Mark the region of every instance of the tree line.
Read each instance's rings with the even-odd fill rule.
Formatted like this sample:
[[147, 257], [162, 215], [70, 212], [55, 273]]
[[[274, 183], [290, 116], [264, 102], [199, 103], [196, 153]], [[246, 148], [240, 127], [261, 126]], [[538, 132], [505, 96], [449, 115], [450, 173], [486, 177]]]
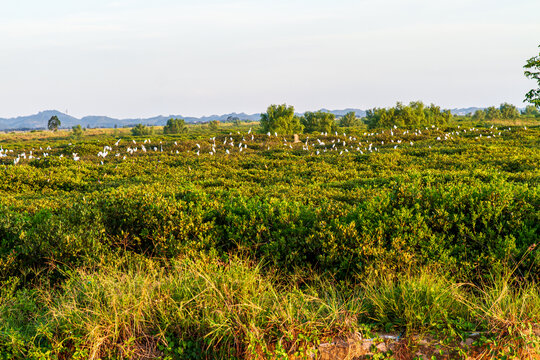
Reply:
[[319, 132], [324, 133], [336, 131], [338, 127], [352, 127], [364, 124], [371, 128], [399, 126], [445, 125], [452, 117], [449, 110], [442, 110], [436, 105], [425, 106], [420, 100], [406, 105], [398, 102], [395, 107], [387, 108], [375, 108], [367, 111], [366, 116], [362, 118], [357, 117], [354, 111], [346, 114], [337, 121], [334, 114], [321, 111], [307, 112], [302, 115], [296, 115], [293, 106], [281, 105], [270, 105], [265, 113], [261, 114], [260, 124], [263, 132], [286, 134]]
[[524, 109], [521, 113], [516, 106], [508, 103], [502, 103], [499, 107], [491, 106], [484, 109], [480, 109], [476, 110], [472, 116], [473, 119], [478, 121], [491, 120], [511, 120], [516, 119], [522, 116], [529, 117], [540, 117], [540, 113], [536, 107], [531, 105], [526, 106], [525, 111]]
[[[314, 112], [308, 111], [301, 115], [295, 113], [294, 106], [283, 104], [268, 106], [266, 112], [261, 114], [260, 123], [262, 132], [267, 133], [292, 134], [317, 132], [322, 133], [329, 133], [337, 131], [338, 129], [365, 125], [369, 128], [389, 128], [394, 126], [403, 127], [441, 126], [449, 123], [453, 117], [451, 112], [433, 104], [426, 106], [422, 101], [414, 101], [406, 105], [398, 101], [395, 106], [387, 108], [374, 108], [367, 111], [365, 117], [357, 117], [356, 112], [349, 112], [338, 118], [332, 113], [319, 110]], [[516, 106], [508, 103], [503, 103], [499, 107], [491, 106], [484, 109], [479, 109], [472, 113], [465, 115], [476, 121], [503, 120], [512, 120], [522, 117], [533, 117], [540, 118], [540, 112], [534, 105], [528, 105], [521, 113]], [[176, 118], [170, 118], [163, 128], [163, 134], [179, 134], [186, 133], [188, 129], [184, 119]], [[155, 133], [154, 127], [142, 124], [138, 124], [131, 128], [132, 135], [137, 136], [151, 135]], [[61, 124], [60, 120], [54, 115], [49, 121], [48, 126], [49, 130], [56, 131]], [[79, 124], [72, 128], [74, 137], [82, 137], [83, 130]], [[208, 127], [213, 130], [217, 130], [220, 124], [218, 120], [208, 122]]]

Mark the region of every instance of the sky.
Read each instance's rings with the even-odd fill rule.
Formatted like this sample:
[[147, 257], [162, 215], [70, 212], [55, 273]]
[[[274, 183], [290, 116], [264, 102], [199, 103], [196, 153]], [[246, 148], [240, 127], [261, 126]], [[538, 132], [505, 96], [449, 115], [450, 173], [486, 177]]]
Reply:
[[523, 108], [523, 95], [537, 84], [523, 76], [523, 66], [527, 59], [540, 53], [540, 0], [257, 0], [245, 1], [207, 0], [48, 0], [0, 0], [0, 117], [14, 117], [54, 109], [76, 116], [103, 115], [120, 118], [171, 115], [197, 116], [235, 112], [261, 113], [271, 104], [287, 103], [299, 111], [330, 109], [387, 107], [397, 103], [418, 100], [448, 108], [497, 105], [506, 101]]

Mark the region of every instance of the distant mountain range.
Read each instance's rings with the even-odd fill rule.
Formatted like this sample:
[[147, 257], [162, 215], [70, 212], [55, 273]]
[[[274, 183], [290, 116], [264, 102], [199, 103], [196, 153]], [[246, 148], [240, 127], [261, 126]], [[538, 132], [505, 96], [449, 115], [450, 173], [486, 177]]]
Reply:
[[35, 129], [43, 129], [47, 128], [48, 120], [53, 116], [57, 116], [61, 123], [61, 128], [69, 128], [79, 124], [83, 127], [102, 128], [106, 128], [132, 126], [141, 123], [147, 125], [154, 125], [161, 126], [166, 124], [168, 119], [173, 118], [182, 118], [188, 123], [205, 122], [214, 120], [225, 121], [228, 117], [237, 118], [244, 120], [258, 120], [261, 114], [256, 114], [234, 113], [222, 115], [214, 115], [197, 118], [198, 117], [187, 117], [180, 115], [159, 116], [147, 118], [136, 118], [120, 119], [104, 116], [87, 116], [80, 118], [74, 117], [56, 110], [46, 110], [33, 115], [10, 118], [0, 118], [0, 130]]
[[[260, 118], [260, 114], [232, 113], [220, 115], [214, 115], [199, 117], [188, 117], [180, 115], [159, 116], [147, 118], [138, 118], [118, 119], [105, 116], [86, 116], [81, 118], [77, 118], [55, 110], [46, 110], [37, 114], [12, 118], [0, 118], [0, 130], [22, 130], [43, 129], [47, 128], [48, 120], [53, 116], [57, 116], [61, 122], [61, 128], [69, 128], [79, 124], [83, 127], [100, 128], [106, 128], [132, 126], [141, 123], [147, 125], [161, 126], [166, 124], [167, 120], [171, 118], [182, 118], [189, 123], [201, 123], [216, 120], [223, 122], [229, 119], [237, 118], [241, 120], [258, 121]], [[335, 110], [321, 109], [321, 111], [332, 113], [338, 117], [342, 116], [351, 111], [355, 112], [357, 117], [364, 117], [367, 111], [359, 109], [348, 108], [341, 110]], [[456, 115], [464, 115], [483, 108], [471, 107], [469, 108], [463, 108], [451, 109], [451, 112]]]

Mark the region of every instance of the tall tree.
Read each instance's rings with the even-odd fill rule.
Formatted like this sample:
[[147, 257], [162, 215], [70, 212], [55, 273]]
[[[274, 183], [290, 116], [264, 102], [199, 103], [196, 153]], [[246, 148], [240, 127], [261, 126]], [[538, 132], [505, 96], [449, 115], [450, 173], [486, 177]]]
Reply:
[[540, 116], [540, 112], [535, 106], [531, 105], [527, 105], [525, 109], [522, 113], [523, 115], [528, 116]]
[[504, 103], [500, 105], [499, 109], [501, 113], [503, 119], [514, 119], [518, 118], [520, 114], [519, 111], [516, 106], [513, 105], [508, 103]]
[[433, 125], [440, 125], [448, 123], [452, 116], [449, 110], [441, 110], [441, 108], [433, 104], [427, 107], [421, 101], [411, 102], [407, 106], [399, 102], [393, 107], [387, 109], [383, 108], [375, 108], [366, 112], [366, 120], [370, 128], [398, 126], [403, 126], [407, 127]]
[[347, 112], [340, 120], [340, 126], [343, 127], [350, 127], [357, 126], [359, 123], [358, 118], [357, 120], [355, 112]]
[[485, 109], [486, 118], [487, 120], [502, 119], [502, 115], [501, 110], [493, 106], [491, 106]]
[[48, 129], [52, 131], [57, 131], [59, 126], [61, 126], [61, 122], [56, 115], [53, 115], [48, 121]]
[[164, 134], [177, 134], [186, 132], [187, 130], [184, 119], [176, 119], [170, 118], [167, 122], [163, 129]]
[[335, 115], [331, 113], [320, 111], [315, 112], [306, 112], [301, 118], [301, 122], [304, 127], [304, 132], [312, 132], [316, 131], [323, 132], [329, 132], [334, 131], [336, 127], [335, 120]]
[[525, 69], [524, 73], [527, 78], [533, 79], [537, 81], [538, 87], [537, 89], [533, 89], [528, 92], [525, 96], [525, 100], [533, 104], [540, 109], [540, 52], [539, 55], [532, 57], [528, 59], [526, 64], [524, 67]]
[[276, 105], [272, 104], [267, 108], [267, 112], [261, 114], [260, 124], [263, 132], [269, 132], [273, 133], [276, 132], [282, 134], [288, 134], [301, 133], [303, 130], [303, 126], [300, 121], [299, 117], [295, 116], [293, 106], [287, 106], [286, 104]]
[[485, 120], [486, 116], [485, 110], [479, 109], [475, 111], [472, 117], [475, 121], [481, 121]]

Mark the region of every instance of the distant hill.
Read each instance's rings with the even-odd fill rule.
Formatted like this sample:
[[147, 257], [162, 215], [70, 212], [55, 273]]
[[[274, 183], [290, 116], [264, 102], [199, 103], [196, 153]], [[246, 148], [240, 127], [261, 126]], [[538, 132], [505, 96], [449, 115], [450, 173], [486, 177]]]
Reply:
[[49, 119], [53, 116], [57, 116], [61, 122], [63, 126], [72, 122], [77, 121], [77, 119], [73, 117], [60, 112], [55, 110], [47, 110], [34, 115], [22, 116], [14, 118], [4, 119], [0, 118], [0, 130], [13, 129], [27, 129], [46, 128]]
[[335, 115], [337, 117], [339, 117], [343, 116], [349, 112], [355, 112], [356, 117], [363, 117], [367, 114], [365, 110], [350, 108], [345, 109], [341, 110], [330, 110], [326, 109], [322, 108], [324, 109], [320, 109], [320, 111], [331, 113]]
[[159, 116], [147, 118], [136, 118], [120, 119], [104, 116], [86, 116], [81, 118], [77, 118], [55, 110], [46, 110], [37, 114], [12, 118], [0, 118], [0, 130], [20, 130], [43, 129], [47, 129], [48, 120], [53, 116], [57, 116], [61, 122], [61, 128], [69, 128], [79, 124], [83, 127], [101, 128], [105, 128], [131, 126], [141, 123], [147, 125], [161, 126], [166, 124], [168, 119], [173, 118], [182, 118], [189, 123], [206, 122], [214, 120], [225, 121], [230, 117], [245, 120], [255, 121], [260, 119], [260, 114], [233, 113], [221, 115], [215, 115], [200, 117], [188, 117], [180, 115]]
[[[189, 123], [207, 122], [215, 120], [223, 122], [229, 119], [237, 118], [241, 120], [258, 121], [260, 118], [260, 114], [232, 113], [220, 115], [214, 115], [199, 117], [188, 117], [180, 115], [158, 116], [147, 118], [138, 118], [118, 119], [105, 116], [85, 116], [80, 119], [55, 110], [46, 110], [33, 115], [23, 116], [12, 118], [0, 118], [0, 131], [5, 130], [21, 130], [46, 129], [48, 121], [52, 116], [57, 116], [61, 122], [61, 128], [69, 128], [79, 124], [83, 127], [102, 128], [133, 126], [139, 123], [147, 125], [164, 126], [169, 118], [182, 118]], [[328, 112], [340, 117], [351, 111], [355, 112], [357, 117], [362, 117], [366, 115], [366, 111], [361, 109], [349, 108], [341, 110], [330, 110], [322, 108], [320, 111]], [[467, 108], [456, 108], [450, 110], [453, 115], [465, 115], [484, 108], [476, 107], [471, 107]], [[302, 116], [302, 113], [297, 114]]]
[[475, 107], [469, 107], [467, 108], [460, 108], [450, 109], [451, 113], [454, 115], [465, 115], [474, 113], [477, 110], [482, 110], [485, 108]]

